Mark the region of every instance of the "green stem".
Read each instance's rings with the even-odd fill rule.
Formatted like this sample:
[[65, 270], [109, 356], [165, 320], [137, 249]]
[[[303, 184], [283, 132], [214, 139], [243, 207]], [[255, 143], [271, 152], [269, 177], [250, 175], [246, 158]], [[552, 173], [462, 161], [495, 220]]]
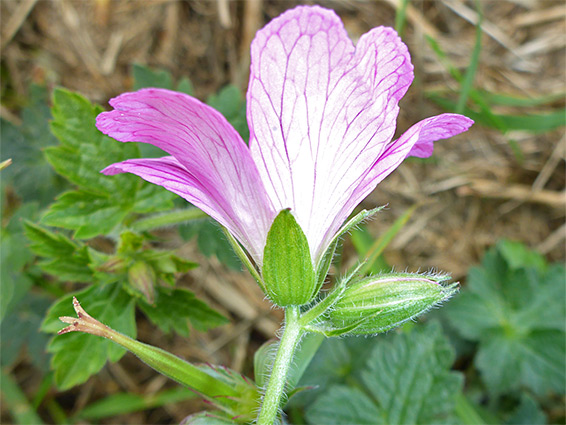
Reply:
[[296, 348], [304, 332], [299, 321], [300, 311], [298, 306], [291, 306], [286, 309], [284, 329], [273, 365], [272, 370], [264, 397], [262, 406], [257, 421], [257, 425], [273, 425], [277, 417], [284, 391], [287, 376], [293, 357]]
[[145, 231], [176, 225], [188, 221], [208, 217], [204, 212], [197, 208], [186, 208], [188, 209], [175, 210], [146, 217], [136, 221], [131, 226], [133, 230], [140, 231]]
[[203, 395], [212, 398], [221, 396], [224, 397], [230, 396], [235, 397], [239, 395], [234, 388], [203, 371], [198, 367], [162, 349], [142, 343], [117, 332], [113, 332], [108, 338], [125, 348], [136, 356], [145, 363], [160, 373], [184, 385], [189, 386]]
[[81, 306], [77, 299], [73, 297], [73, 305], [78, 317], [60, 317], [60, 320], [71, 325], [57, 332], [63, 334], [70, 332], [82, 332], [106, 338], [121, 346], [135, 355], [146, 364], [162, 374], [174, 380], [195, 390], [207, 398], [212, 399], [216, 397], [237, 397], [239, 394], [237, 390], [227, 383], [207, 373], [200, 368], [162, 349], [142, 343], [116, 331], [103, 324], [88, 314]]

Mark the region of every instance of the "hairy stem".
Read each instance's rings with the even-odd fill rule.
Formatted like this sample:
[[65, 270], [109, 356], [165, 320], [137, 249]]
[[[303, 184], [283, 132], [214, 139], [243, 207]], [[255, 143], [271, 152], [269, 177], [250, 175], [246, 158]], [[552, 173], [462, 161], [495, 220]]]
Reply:
[[304, 332], [299, 321], [300, 312], [298, 306], [291, 306], [286, 308], [284, 329], [274, 361], [272, 371], [267, 386], [262, 405], [257, 422], [258, 425], [273, 425], [276, 420], [284, 392], [287, 375], [292, 361], [295, 350]]

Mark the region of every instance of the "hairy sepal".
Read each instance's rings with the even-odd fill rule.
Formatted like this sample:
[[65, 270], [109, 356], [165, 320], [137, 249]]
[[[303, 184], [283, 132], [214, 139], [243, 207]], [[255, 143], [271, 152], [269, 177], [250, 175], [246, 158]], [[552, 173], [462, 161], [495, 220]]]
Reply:
[[289, 210], [285, 209], [280, 212], [275, 219], [269, 231], [264, 249], [262, 275], [266, 293], [275, 304], [284, 307], [294, 305], [305, 305], [315, 297], [316, 280], [307, 239], [301, 228]]

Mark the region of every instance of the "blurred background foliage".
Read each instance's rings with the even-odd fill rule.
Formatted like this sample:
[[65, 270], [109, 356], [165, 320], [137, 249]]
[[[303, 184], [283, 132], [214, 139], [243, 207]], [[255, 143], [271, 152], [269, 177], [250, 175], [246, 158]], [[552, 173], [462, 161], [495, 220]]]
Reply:
[[[105, 177], [98, 170], [124, 158], [162, 155], [153, 146], [117, 143], [95, 130], [94, 119], [112, 95], [143, 87], [163, 87], [192, 94], [222, 112], [247, 142], [245, 95], [251, 38], [266, 21], [300, 2], [245, 1], [112, 1], [102, 0], [47, 2], [1, 1], [1, 158], [13, 162], [0, 172], [2, 196], [0, 311], [2, 423], [175, 423], [205, 407], [192, 392], [167, 381], [109, 342], [77, 333], [51, 338], [61, 326], [56, 317], [72, 314], [71, 297], [77, 294], [90, 313], [116, 329], [194, 361], [224, 364], [253, 377], [253, 353], [275, 334], [282, 312], [272, 310], [251, 278], [245, 274], [215, 222], [166, 191], [130, 175]], [[411, 323], [379, 337], [324, 340], [303, 340], [302, 356], [314, 358], [286, 407], [290, 424], [397, 423], [531, 424], [564, 423], [565, 317], [565, 85], [566, 11], [561, 1], [421, 1], [391, 0], [370, 2], [334, 0], [317, 3], [336, 9], [354, 40], [375, 25], [396, 26], [411, 51], [417, 79], [401, 105], [400, 132], [421, 118], [443, 111], [465, 113], [477, 122], [469, 134], [438, 144], [433, 159], [407, 161], [360, 206], [368, 208], [388, 204], [388, 208], [350, 235], [332, 268], [335, 276], [362, 258], [370, 259], [363, 272], [441, 268], [462, 282], [462, 292], [441, 309], [427, 314], [424, 325]]]

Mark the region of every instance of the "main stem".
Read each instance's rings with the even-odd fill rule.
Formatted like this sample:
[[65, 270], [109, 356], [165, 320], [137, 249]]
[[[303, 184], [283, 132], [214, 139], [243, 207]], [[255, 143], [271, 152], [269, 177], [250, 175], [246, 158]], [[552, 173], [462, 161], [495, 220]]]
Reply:
[[295, 350], [303, 333], [299, 320], [300, 312], [298, 306], [291, 306], [286, 308], [284, 328], [272, 369], [257, 422], [258, 425], [273, 425], [277, 417], [285, 387], [286, 380], [289, 368], [291, 364]]

